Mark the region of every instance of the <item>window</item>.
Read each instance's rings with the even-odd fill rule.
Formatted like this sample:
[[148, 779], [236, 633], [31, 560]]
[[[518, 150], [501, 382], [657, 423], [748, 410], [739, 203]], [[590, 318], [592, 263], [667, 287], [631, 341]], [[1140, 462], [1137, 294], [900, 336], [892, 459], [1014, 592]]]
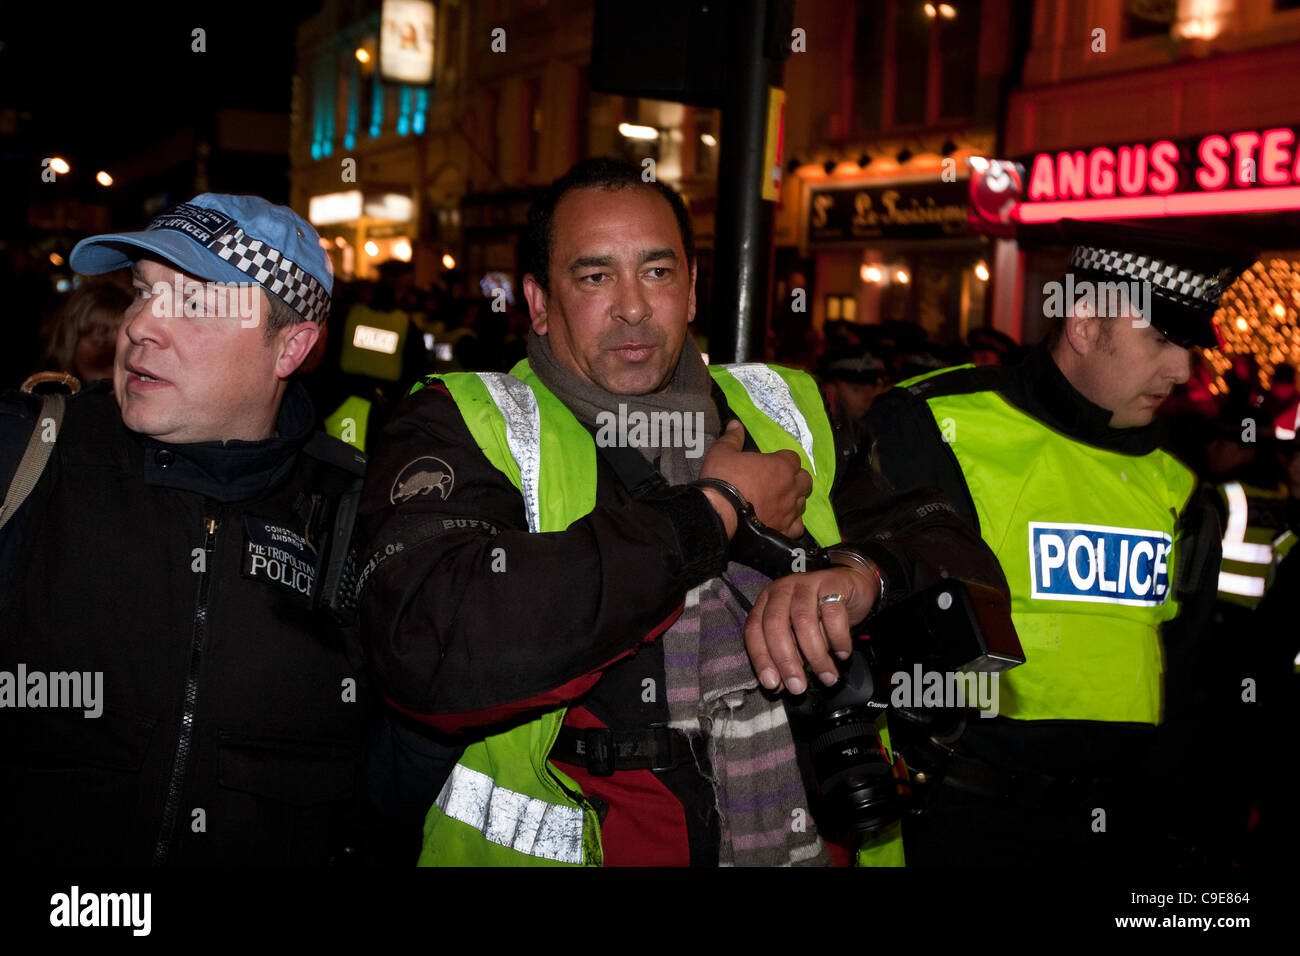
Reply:
[[698, 140], [693, 146], [694, 156], [694, 173], [698, 176], [704, 176], [716, 173], [720, 151], [719, 134], [719, 125], [714, 110], [697, 109], [695, 113], [695, 127]]
[[[941, 3], [929, 3], [918, 0], [884, 0], [859, 4], [854, 24], [853, 63], [854, 84], [853, 109], [856, 135], [875, 133], [885, 128], [916, 126], [972, 117], [976, 104], [979, 38], [982, 17], [981, 0], [953, 0]], [[884, 108], [886, 95], [892, 96], [892, 119], [885, 123], [891, 111]]]
[[978, 70], [979, 36], [981, 17], [981, 0], [956, 0], [948, 5], [957, 13], [953, 18], [937, 17], [934, 23], [939, 35], [940, 68], [942, 79], [940, 90], [940, 117], [945, 118], [960, 118], [972, 116], [974, 110]]
[[831, 321], [841, 321], [856, 322], [856, 299], [851, 295], [833, 295], [826, 295], [826, 320]]
[[853, 68], [855, 76], [854, 105], [860, 130], [872, 131], [880, 129], [884, 90], [885, 56], [885, 32], [888, 19], [886, 5], [872, 3], [859, 5], [855, 27]]
[[1177, 5], [1176, 0], [1124, 0], [1123, 35], [1125, 39], [1137, 39], [1150, 36], [1168, 35], [1174, 20]]
[[894, 112], [894, 124], [899, 126], [920, 125], [926, 122], [927, 89], [930, 71], [929, 56], [931, 31], [937, 18], [927, 16], [923, 4], [908, 0], [899, 3], [894, 40], [895, 95]]
[[591, 112], [591, 97], [589, 67], [584, 65], [578, 68], [576, 78], [577, 85], [573, 116], [574, 156], [579, 160], [590, 155], [589, 117]]
[[542, 115], [541, 86], [539, 78], [525, 80], [524, 86], [523, 105], [525, 110], [527, 162], [527, 169], [530, 174], [538, 170], [541, 145]]

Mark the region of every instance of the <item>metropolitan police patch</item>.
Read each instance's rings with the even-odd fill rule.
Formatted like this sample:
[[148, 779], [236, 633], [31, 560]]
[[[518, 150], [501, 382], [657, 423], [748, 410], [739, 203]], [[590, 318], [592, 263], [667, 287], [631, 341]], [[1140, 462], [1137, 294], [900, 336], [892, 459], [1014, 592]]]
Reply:
[[1164, 604], [1169, 596], [1169, 559], [1173, 539], [1167, 534], [1156, 531], [1082, 524], [1029, 522], [1030, 573], [1033, 599], [1079, 601], [1149, 606]]
[[302, 534], [263, 518], [245, 516], [245, 549], [242, 571], [244, 577], [276, 584], [294, 593], [298, 598], [310, 603], [315, 585], [317, 556], [314, 549]]

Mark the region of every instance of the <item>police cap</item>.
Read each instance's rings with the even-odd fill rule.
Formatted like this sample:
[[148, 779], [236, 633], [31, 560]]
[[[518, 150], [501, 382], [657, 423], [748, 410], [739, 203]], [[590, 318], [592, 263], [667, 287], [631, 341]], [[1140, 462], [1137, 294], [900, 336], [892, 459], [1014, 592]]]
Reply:
[[1221, 235], [1211, 236], [1189, 232], [1175, 232], [1122, 224], [1064, 219], [1056, 225], [1061, 242], [1073, 245], [1068, 266], [1075, 275], [1090, 281], [1135, 282], [1149, 283], [1151, 302], [1150, 323], [1177, 345], [1215, 347], [1220, 344], [1212, 319], [1223, 293], [1257, 258], [1256, 248]]

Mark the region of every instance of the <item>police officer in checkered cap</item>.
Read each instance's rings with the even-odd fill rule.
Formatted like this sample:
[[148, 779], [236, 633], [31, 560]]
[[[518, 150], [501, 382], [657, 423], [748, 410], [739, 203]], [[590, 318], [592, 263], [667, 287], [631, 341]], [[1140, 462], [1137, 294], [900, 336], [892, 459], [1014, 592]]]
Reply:
[[1224, 235], [1209, 236], [1198, 233], [1112, 223], [1061, 220], [1048, 235], [1072, 246], [1067, 271], [1079, 281], [1111, 283], [1116, 296], [1122, 287], [1132, 303], [1134, 296], [1150, 294], [1150, 323], [1171, 342], [1183, 348], [1219, 346], [1220, 341], [1212, 319], [1223, 293], [1256, 259], [1256, 249]]
[[1224, 289], [1255, 259], [1250, 251], [1228, 243], [1115, 224], [1064, 222], [1049, 237], [1070, 249], [1066, 273], [1031, 291], [1054, 326], [1047, 340], [1015, 367], [958, 368], [905, 382], [876, 401], [868, 418], [876, 464], [900, 491], [935, 485], [996, 553], [1010, 588], [1014, 621], [1027, 663], [1000, 676], [998, 716], [890, 723], [910, 769], [923, 812], [911, 818], [904, 838], [909, 865], [1040, 866], [1171, 864], [1204, 857], [1205, 816], [1226, 812], [1177, 770], [1204, 764], [1187, 726], [1204, 728], [1203, 714], [1194, 719], [1190, 682], [1216, 588], [1221, 549], [1217, 513], [1190, 470], [1163, 450], [1157, 408], [1190, 374], [1189, 346], [1215, 344], [1212, 318]]
[[293, 377], [319, 337], [333, 288], [330, 263], [313, 228], [291, 210], [254, 196], [203, 194], [154, 218], [145, 229], [86, 238], [70, 254], [73, 268], [89, 275], [129, 268], [135, 297], [119, 329], [113, 378], [88, 383], [70, 398], [8, 392], [0, 401], [0, 680], [13, 680], [24, 705], [0, 708], [0, 752], [5, 754], [6, 785], [0, 789], [0, 838], [10, 862], [112, 865], [324, 865], [354, 854], [352, 780], [373, 697], [343, 650], [351, 503], [358, 496], [365, 460], [346, 445], [315, 431], [315, 415], [305, 389]]

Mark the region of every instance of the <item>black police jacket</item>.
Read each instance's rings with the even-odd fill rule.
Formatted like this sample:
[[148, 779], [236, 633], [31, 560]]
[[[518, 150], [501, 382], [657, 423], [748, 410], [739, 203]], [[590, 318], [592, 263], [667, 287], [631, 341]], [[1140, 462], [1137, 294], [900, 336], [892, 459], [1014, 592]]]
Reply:
[[[127, 430], [106, 384], [95, 384], [69, 400], [57, 443], [41, 480], [17, 517], [0, 534], [0, 574], [0, 844], [9, 863], [146, 865], [155, 864], [324, 864], [340, 856], [348, 838], [356, 765], [372, 699], [336, 633], [310, 601], [318, 558], [327, 546], [333, 505], [360, 473], [361, 461], [333, 439], [312, 438], [312, 407], [300, 385], [291, 387], [279, 412], [277, 437], [263, 441], [166, 445]], [[9, 393], [0, 404], [0, 478], [8, 482], [36, 416], [32, 397]]]

